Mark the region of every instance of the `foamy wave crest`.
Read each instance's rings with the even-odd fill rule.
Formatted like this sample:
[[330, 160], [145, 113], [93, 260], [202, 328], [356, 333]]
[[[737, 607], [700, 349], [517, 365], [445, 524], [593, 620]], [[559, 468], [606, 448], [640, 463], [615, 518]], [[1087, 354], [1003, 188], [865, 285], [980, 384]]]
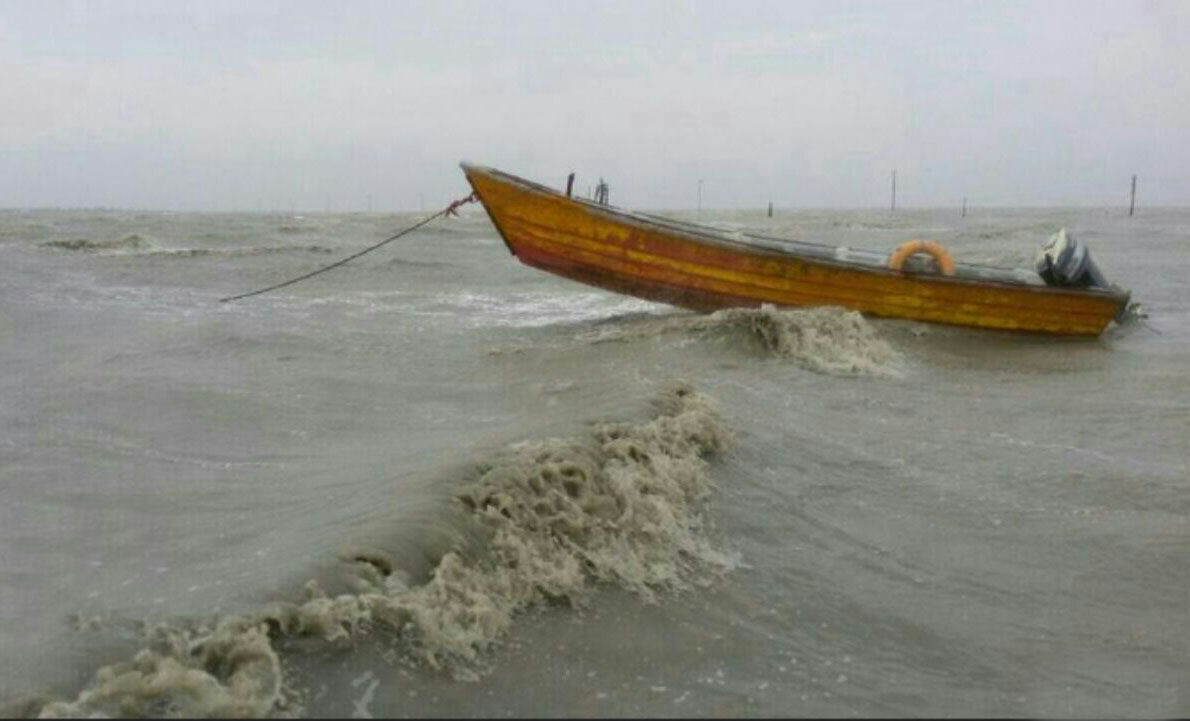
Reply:
[[240, 618], [228, 618], [211, 628], [179, 629], [163, 627], [152, 632], [149, 647], [142, 650], [130, 661], [100, 668], [91, 686], [71, 702], [53, 702], [41, 707], [38, 718], [121, 717], [262, 717], [284, 715], [289, 706], [282, 688], [283, 677], [279, 658], [270, 640], [268, 624]]
[[758, 342], [764, 352], [793, 360], [809, 370], [830, 375], [892, 375], [899, 355], [860, 313], [836, 307], [819, 307], [800, 309], [779, 309], [769, 304], [756, 309], [742, 308], [724, 309], [708, 315], [690, 315], [644, 320], [624, 326], [605, 328], [579, 338], [589, 342], [634, 340], [663, 333], [695, 333], [701, 335], [731, 335], [742, 331], [744, 336]]
[[835, 307], [823, 307], [795, 310], [779, 310], [769, 305], [758, 309], [729, 309], [717, 312], [706, 319], [706, 326], [711, 329], [720, 324], [746, 328], [772, 353], [795, 360], [809, 370], [832, 375], [871, 374], [886, 374], [898, 356], [888, 343], [882, 339], [860, 313]]
[[167, 248], [144, 251], [145, 255], [180, 257], [246, 257], [290, 253], [310, 253], [327, 254], [334, 253], [336, 249], [315, 244], [299, 246], [268, 246], [225, 248]]
[[44, 247], [76, 251], [99, 253], [125, 253], [142, 252], [156, 248], [155, 244], [150, 240], [135, 234], [116, 239], [99, 240], [85, 239], [75, 239], [50, 241], [40, 244]]
[[586, 438], [533, 440], [513, 445], [501, 456], [475, 469], [475, 476], [456, 493], [457, 508], [484, 539], [479, 551], [462, 549], [445, 553], [422, 585], [410, 585], [406, 575], [379, 554], [362, 554], [352, 559], [362, 586], [356, 592], [330, 597], [311, 580], [301, 603], [275, 603], [252, 615], [221, 618], [209, 625], [157, 628], [149, 644], [130, 661], [103, 668], [74, 701], [49, 703], [40, 709], [41, 716], [274, 716], [301, 713], [286, 688], [276, 644], [285, 638], [312, 637], [342, 644], [381, 627], [412, 655], [462, 678], [475, 677], [481, 656], [503, 637], [520, 611], [548, 603], [580, 604], [600, 584], [617, 585], [652, 601], [657, 592], [707, 584], [734, 564], [710, 542], [700, 508], [712, 488], [706, 458], [727, 446], [731, 436], [709, 400], [681, 384], [661, 394], [654, 402], [656, 417], [645, 423], [601, 423]]
[[161, 247], [156, 242], [134, 234], [119, 239], [105, 240], [76, 239], [51, 241], [42, 243], [42, 247], [110, 255], [128, 255], [187, 258], [196, 257], [240, 257], [292, 253], [309, 253], [328, 254], [336, 252], [335, 248], [317, 244], [218, 248], [175, 248]]

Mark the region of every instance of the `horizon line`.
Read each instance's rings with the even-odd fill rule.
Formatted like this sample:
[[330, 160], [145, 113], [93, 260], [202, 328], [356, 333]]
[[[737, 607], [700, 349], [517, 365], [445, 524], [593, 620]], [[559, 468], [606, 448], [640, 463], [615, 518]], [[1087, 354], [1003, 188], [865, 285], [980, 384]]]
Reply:
[[[53, 211], [72, 212], [85, 211], [159, 213], [273, 215], [372, 215], [423, 213], [430, 214], [437, 210], [412, 208], [339, 210], [289, 208], [257, 209], [235, 208], [197, 209], [126, 206], [84, 205], [73, 206], [40, 205], [36, 206], [0, 206], [0, 212], [40, 212]], [[962, 210], [962, 205], [908, 205], [892, 210], [887, 206], [782, 206], [773, 204], [773, 211], [796, 212], [829, 211], [882, 211], [890, 215], [917, 211]], [[974, 205], [969, 202], [966, 206], [968, 216], [974, 210], [1115, 210], [1129, 211], [1128, 205], [1082, 204], [1000, 204]], [[767, 205], [751, 206], [719, 206], [698, 208], [668, 207], [633, 207], [610, 204], [609, 207], [625, 210], [657, 211], [690, 213], [709, 212], [740, 212], [751, 211], [767, 213]], [[1145, 205], [1143, 210], [1190, 210], [1190, 204], [1184, 205]], [[1142, 208], [1137, 207], [1133, 215], [1140, 214]]]

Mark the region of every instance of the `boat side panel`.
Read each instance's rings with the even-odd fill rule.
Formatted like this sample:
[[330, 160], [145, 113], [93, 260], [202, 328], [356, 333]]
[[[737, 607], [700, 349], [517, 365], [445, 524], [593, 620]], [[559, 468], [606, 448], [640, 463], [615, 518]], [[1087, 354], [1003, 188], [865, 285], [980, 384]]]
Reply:
[[[621, 275], [603, 273], [590, 267], [558, 256], [540, 255], [530, 251], [518, 257], [522, 262], [532, 267], [585, 284], [615, 292], [697, 311], [710, 311], [735, 307], [760, 307], [764, 302], [752, 297], [735, 295], [685, 286], [670, 285], [660, 280], [640, 281]], [[1042, 327], [1021, 327], [1017, 325], [999, 326], [986, 322], [971, 324], [949, 322], [945, 324], [967, 327], [1002, 330], [1017, 332], [1050, 334], [1056, 332]], [[1064, 335], [1092, 336], [1099, 334], [1089, 330], [1084, 333], [1060, 333]], [[905, 318], [900, 315], [889, 317]]]
[[[561, 242], [556, 238], [529, 230], [515, 233], [523, 249], [532, 247], [541, 253], [570, 258], [583, 264], [613, 272], [718, 290], [761, 301], [795, 305], [821, 304], [826, 297], [839, 304], [885, 315], [906, 316], [918, 312], [930, 312], [933, 306], [944, 307], [947, 312], [967, 312], [985, 315], [998, 312], [1016, 317], [1038, 316], [1042, 318], [1054, 316], [1055, 308], [1035, 303], [1009, 303], [1015, 299], [992, 296], [990, 303], [973, 297], [969, 293], [941, 299], [920, 295], [889, 293], [877, 298], [872, 284], [841, 283], [829, 268], [821, 279], [815, 275], [820, 268], [791, 257], [782, 262], [801, 272], [796, 279], [768, 274], [750, 273], [737, 267], [694, 265], [668, 258], [576, 239]], [[1086, 308], [1066, 308], [1066, 314], [1092, 321], [1099, 315], [1086, 312]], [[886, 310], [882, 312], [873, 304], [877, 299]]]
[[838, 305], [874, 314], [970, 326], [1096, 336], [1114, 316], [1119, 304], [1110, 297], [1048, 292], [1043, 288], [945, 282], [936, 279], [809, 262], [793, 256], [738, 251], [633, 224], [619, 223], [564, 197], [528, 191], [502, 179], [469, 172], [469, 178], [508, 245], [525, 263], [595, 286], [702, 310], [767, 302], [787, 306]]
[[645, 266], [653, 266], [750, 285], [769, 302], [786, 302], [779, 296], [783, 292], [828, 296], [845, 305], [870, 304], [864, 309], [874, 313], [887, 306], [886, 315], [899, 315], [934, 302], [962, 311], [989, 312], [988, 306], [1002, 305], [1011, 314], [1034, 311], [1050, 314], [1056, 312], [1097, 317], [1107, 308], [1115, 308], [1111, 299], [1038, 292], [1033, 288], [938, 282], [904, 274], [875, 273], [865, 269], [826, 265], [786, 255], [769, 255], [731, 251], [633, 227], [597, 227], [595, 233], [583, 233], [581, 229], [561, 229], [533, 214], [508, 213], [504, 220], [507, 229], [523, 243], [554, 244], [553, 253], [586, 252], [585, 262], [600, 263], [600, 257]]
[[1002, 315], [996, 316], [981, 312], [963, 313], [957, 308], [922, 307], [878, 312], [859, 304], [842, 301], [838, 297], [809, 293], [789, 292], [777, 297], [764, 297], [752, 287], [688, 276], [682, 273], [649, 271], [636, 268], [617, 269], [615, 262], [598, 265], [583, 257], [582, 253], [555, 254], [530, 244], [524, 244], [517, 255], [525, 263], [581, 282], [619, 292], [699, 310], [712, 310], [726, 307], [755, 306], [768, 302], [788, 306], [836, 305], [887, 317], [906, 318], [966, 326], [1059, 333], [1077, 335], [1097, 335], [1103, 328], [1098, 322], [1074, 323], [1068, 319], [1060, 324], [1056, 322], [1054, 314], [1020, 313], [1010, 316]]

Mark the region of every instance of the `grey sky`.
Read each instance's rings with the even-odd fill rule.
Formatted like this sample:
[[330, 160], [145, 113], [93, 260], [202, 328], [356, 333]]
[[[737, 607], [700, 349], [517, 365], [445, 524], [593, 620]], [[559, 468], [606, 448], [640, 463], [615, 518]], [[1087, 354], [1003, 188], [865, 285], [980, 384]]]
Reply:
[[635, 207], [692, 207], [702, 177], [706, 206], [726, 207], [878, 206], [887, 202], [889, 171], [897, 167], [899, 202], [904, 205], [957, 205], [965, 195], [973, 205], [1126, 204], [1130, 174], [1139, 173], [1142, 205], [1190, 205], [1190, 2], [771, 2], [441, 2], [64, 2], [0, 0], [0, 207], [56, 205], [194, 209], [362, 210], [371, 194], [375, 209], [434, 209], [467, 190], [456, 163], [465, 158], [558, 186], [575, 169], [582, 192], [602, 175], [610, 181], [613, 203]]

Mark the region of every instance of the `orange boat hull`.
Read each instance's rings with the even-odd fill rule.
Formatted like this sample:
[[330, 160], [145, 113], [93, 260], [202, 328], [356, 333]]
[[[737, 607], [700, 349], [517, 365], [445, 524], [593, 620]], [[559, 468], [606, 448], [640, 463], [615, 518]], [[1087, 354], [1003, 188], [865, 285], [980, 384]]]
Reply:
[[796, 255], [696, 233], [564, 195], [551, 189], [491, 169], [464, 164], [464, 173], [512, 253], [525, 264], [583, 283], [634, 296], [702, 311], [731, 307], [753, 307], [767, 303], [786, 307], [835, 305], [873, 315], [971, 327], [1079, 336], [1098, 336], [1126, 305], [1127, 295], [1101, 290], [1077, 290], [910, 273]]

